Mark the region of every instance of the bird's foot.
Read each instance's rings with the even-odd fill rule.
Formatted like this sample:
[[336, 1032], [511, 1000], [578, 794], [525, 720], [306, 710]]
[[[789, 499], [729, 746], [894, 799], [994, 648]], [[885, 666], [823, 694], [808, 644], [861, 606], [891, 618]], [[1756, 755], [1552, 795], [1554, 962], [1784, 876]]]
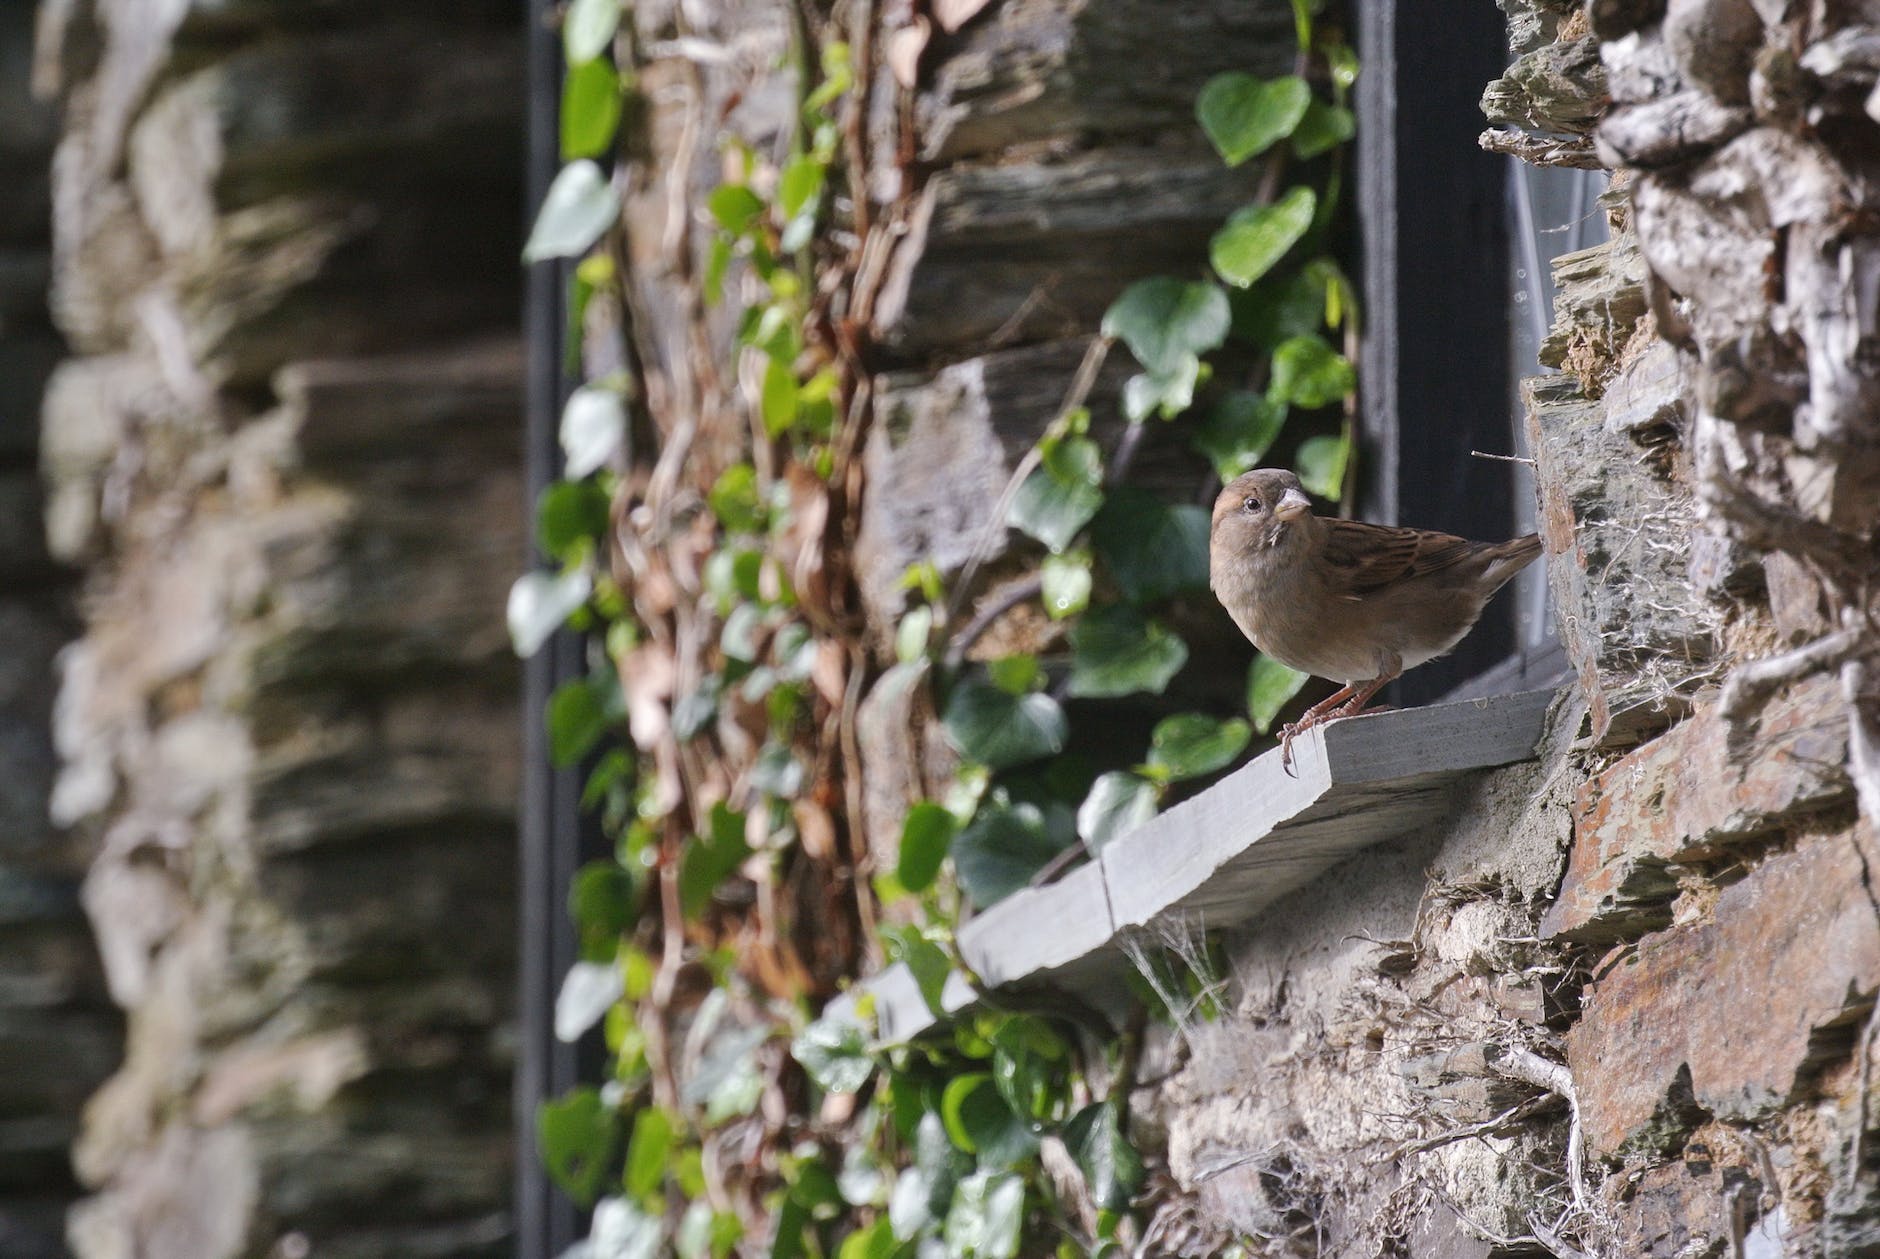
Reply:
[[1282, 768], [1289, 777], [1298, 777], [1293, 765], [1292, 744], [1295, 739], [1326, 720], [1326, 716], [1307, 713], [1299, 720], [1282, 727], [1279, 744], [1282, 755]]

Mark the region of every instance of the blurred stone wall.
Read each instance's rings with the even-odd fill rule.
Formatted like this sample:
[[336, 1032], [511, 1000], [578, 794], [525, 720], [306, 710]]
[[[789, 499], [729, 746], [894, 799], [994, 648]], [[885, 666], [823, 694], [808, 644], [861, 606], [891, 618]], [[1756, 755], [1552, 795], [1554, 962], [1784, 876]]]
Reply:
[[[520, 7], [507, 3], [48, 2], [40, 10], [38, 82], [62, 108], [55, 154], [23, 165], [21, 181], [51, 173], [50, 309], [70, 353], [51, 371], [38, 439], [47, 549], [31, 571], [76, 573], [69, 620], [30, 621], [43, 643], [20, 702], [50, 707], [57, 776], [20, 808], [52, 823], [95, 935], [106, 990], [126, 1020], [124, 1049], [45, 1047], [91, 1072], [65, 1071], [65, 1124], [100, 1073], [71, 1153], [87, 1197], [69, 1214], [69, 1248], [79, 1259], [498, 1255], [508, 1252], [518, 674], [501, 624], [505, 588], [523, 553], [518, 322], [523, 100]], [[31, 497], [31, 426], [8, 414], [0, 443], [0, 514], [16, 478]], [[28, 903], [0, 882], [0, 931]], [[0, 984], [0, 1055], [16, 986]], [[0, 1159], [12, 1150], [0, 1110]]]
[[74, 573], [54, 563], [45, 548], [38, 464], [38, 411], [46, 379], [65, 350], [45, 308], [51, 260], [50, 167], [58, 120], [57, 110], [31, 96], [32, 5], [0, 5], [0, 211], [0, 1256], [35, 1259], [61, 1254], [64, 1210], [78, 1192], [68, 1154], [84, 1100], [115, 1066], [121, 1053], [122, 1025], [106, 993], [93, 939], [78, 897], [86, 853], [51, 826], [48, 809], [56, 767], [51, 735], [55, 655], [78, 631], [73, 603]]

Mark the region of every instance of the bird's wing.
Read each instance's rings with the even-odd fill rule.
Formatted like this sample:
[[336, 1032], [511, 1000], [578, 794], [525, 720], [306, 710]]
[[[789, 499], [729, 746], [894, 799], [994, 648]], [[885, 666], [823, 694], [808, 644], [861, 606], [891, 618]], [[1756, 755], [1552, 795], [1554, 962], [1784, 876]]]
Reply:
[[1341, 519], [1328, 520], [1323, 552], [1324, 568], [1332, 594], [1355, 600], [1401, 582], [1428, 576], [1459, 565], [1489, 545], [1442, 533]]

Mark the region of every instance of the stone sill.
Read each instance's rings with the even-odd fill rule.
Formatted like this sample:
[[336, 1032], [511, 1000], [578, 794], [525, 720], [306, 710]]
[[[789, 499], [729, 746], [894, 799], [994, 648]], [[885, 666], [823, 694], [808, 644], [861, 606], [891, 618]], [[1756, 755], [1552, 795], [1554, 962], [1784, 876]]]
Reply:
[[[1239, 926], [1358, 851], [1443, 817], [1452, 785], [1469, 774], [1532, 759], [1555, 691], [1546, 689], [1373, 714], [1320, 726], [1294, 743], [1294, 777], [1284, 773], [1277, 748], [1102, 850], [1098, 857], [1052, 885], [1021, 890], [972, 919], [959, 930], [959, 953], [988, 989], [1045, 987], [1074, 994], [1102, 1011], [1118, 1011], [1127, 997], [1124, 940], [1167, 923], [1207, 929]], [[830, 1014], [856, 1018], [860, 994], [872, 995], [878, 1042], [895, 1044], [920, 1034], [936, 1022], [908, 971], [897, 963], [832, 1003]], [[950, 1013], [974, 1004], [979, 995], [962, 974], [949, 976], [942, 1004]]]

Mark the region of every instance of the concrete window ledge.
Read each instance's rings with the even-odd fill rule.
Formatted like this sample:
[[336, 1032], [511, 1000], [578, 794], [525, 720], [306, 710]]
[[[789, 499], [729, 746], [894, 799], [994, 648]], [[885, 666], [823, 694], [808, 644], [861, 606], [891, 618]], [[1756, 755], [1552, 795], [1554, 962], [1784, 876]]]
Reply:
[[[959, 954], [987, 989], [1049, 988], [1074, 994], [1101, 1010], [1116, 1011], [1126, 996], [1127, 963], [1121, 943], [1140, 930], [1177, 923], [1211, 929], [1239, 925], [1362, 849], [1443, 817], [1452, 785], [1469, 774], [1532, 759], [1554, 691], [1537, 690], [1345, 719], [1313, 730], [1294, 743], [1294, 777], [1284, 773], [1277, 750], [1268, 752], [1204, 792], [1151, 820], [1054, 884], [1019, 891], [972, 919], [958, 933]], [[935, 1023], [910, 973], [896, 964], [831, 1004], [831, 1015], [856, 1017], [860, 994], [872, 995], [876, 1036], [882, 1044], [909, 1040]], [[950, 1011], [964, 1009], [979, 998], [972, 984], [958, 973], [949, 978], [942, 1004]]]

